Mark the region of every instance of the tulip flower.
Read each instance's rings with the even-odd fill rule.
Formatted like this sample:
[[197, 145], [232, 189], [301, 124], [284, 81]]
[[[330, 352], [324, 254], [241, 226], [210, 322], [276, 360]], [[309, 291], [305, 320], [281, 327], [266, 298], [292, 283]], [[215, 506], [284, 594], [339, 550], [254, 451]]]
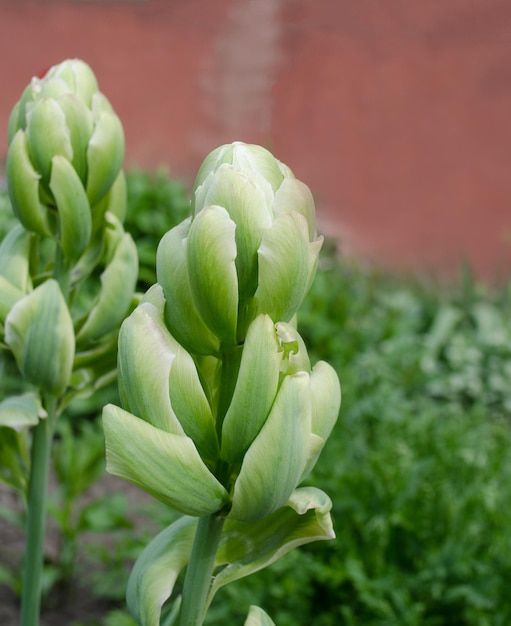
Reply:
[[167, 233], [160, 243], [157, 256], [157, 276], [169, 304], [166, 310], [166, 321], [173, 335], [192, 353], [207, 354], [225, 350], [243, 341], [251, 321], [259, 314], [268, 314], [274, 320], [289, 322], [297, 311], [312, 282], [322, 241], [315, 233], [314, 203], [308, 187], [296, 179], [289, 168], [281, 163], [262, 147], [236, 143], [216, 149], [206, 158], [198, 173], [194, 188], [191, 217]]
[[57, 236], [66, 259], [73, 264], [86, 249], [92, 235], [94, 207], [107, 195], [118, 178], [123, 176], [121, 169], [124, 156], [124, 137], [121, 124], [108, 101], [98, 90], [95, 77], [89, 66], [77, 59], [52, 67], [42, 79], [34, 78], [13, 110], [9, 123], [9, 147], [6, 166], [9, 194], [14, 213], [26, 229], [44, 236]]

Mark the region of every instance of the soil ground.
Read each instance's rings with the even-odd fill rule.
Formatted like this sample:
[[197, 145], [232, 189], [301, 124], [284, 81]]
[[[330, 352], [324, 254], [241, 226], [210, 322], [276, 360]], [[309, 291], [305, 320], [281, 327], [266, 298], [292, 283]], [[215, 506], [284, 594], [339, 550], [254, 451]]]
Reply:
[[317, 200], [319, 222], [322, 230], [339, 237], [344, 250], [392, 267], [426, 271], [454, 272], [463, 258], [470, 261], [479, 275], [507, 277], [511, 269], [511, 126], [508, 119], [511, 100], [511, 4], [506, 0], [449, 0], [433, 2], [358, 0], [215, 0], [0, 0], [0, 126], [6, 129], [8, 115], [31, 76], [70, 56], [88, 60], [125, 125], [127, 144], [127, 165], [153, 168], [162, 165], [173, 173], [191, 180], [207, 152], [221, 143], [240, 140], [265, 144], [311, 187]]

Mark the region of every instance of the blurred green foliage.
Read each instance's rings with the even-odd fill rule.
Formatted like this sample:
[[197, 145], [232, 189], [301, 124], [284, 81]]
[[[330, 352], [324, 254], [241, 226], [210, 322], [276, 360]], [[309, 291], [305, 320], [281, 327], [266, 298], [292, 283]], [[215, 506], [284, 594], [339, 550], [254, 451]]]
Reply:
[[[331, 495], [337, 539], [297, 549], [265, 571], [224, 588], [212, 606], [207, 623], [243, 623], [250, 604], [261, 605], [280, 626], [360, 626], [503, 626], [511, 623], [511, 597], [507, 588], [511, 573], [511, 289], [505, 285], [493, 288], [475, 283], [466, 270], [457, 286], [387, 275], [340, 258], [332, 242], [326, 242], [315, 283], [299, 315], [299, 326], [313, 361], [324, 358], [338, 370], [343, 390], [341, 417], [309, 481]], [[129, 205], [126, 227], [138, 243], [141, 267], [139, 291], [155, 282], [154, 259], [159, 237], [189, 213], [188, 190], [162, 173], [131, 172], [128, 177]], [[75, 524], [110, 529], [117, 524], [118, 537], [106, 546], [89, 545], [85, 556], [93, 592], [108, 594], [108, 572], [113, 572], [112, 598], [118, 599], [132, 561], [148, 537], [135, 539], [129, 523], [122, 528], [124, 503], [104, 500], [80, 513]], [[132, 624], [122, 609], [106, 617], [102, 626]], [[57, 460], [71, 462], [64, 432]], [[56, 496], [73, 498], [78, 495], [61, 484]], [[74, 427], [75, 436], [85, 438], [94, 438], [93, 431]], [[79, 470], [62, 465], [59, 481]], [[96, 455], [91, 451], [90, 462], [96, 474]], [[161, 511], [151, 519], [165, 523]], [[93, 561], [103, 564], [103, 569], [90, 568]]]

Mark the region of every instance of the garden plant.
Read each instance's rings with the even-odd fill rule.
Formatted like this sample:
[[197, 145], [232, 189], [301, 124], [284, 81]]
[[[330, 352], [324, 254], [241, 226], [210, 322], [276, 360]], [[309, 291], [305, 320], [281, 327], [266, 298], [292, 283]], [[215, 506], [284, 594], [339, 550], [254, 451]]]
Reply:
[[[100, 92], [91, 69], [81, 61], [70, 61], [51, 68], [43, 78], [31, 81], [10, 117], [7, 169], [8, 190], [14, 213], [19, 221], [3, 239], [0, 255], [3, 292], [2, 327], [6, 353], [15, 359], [22, 381], [21, 392], [2, 401], [2, 425], [13, 430], [9, 460], [13, 486], [28, 493], [27, 549], [22, 587], [22, 626], [38, 624], [41, 588], [48, 471], [57, 417], [75, 395], [92, 392], [112, 377], [112, 360], [118, 340], [118, 380], [122, 409], [111, 403], [103, 411], [107, 467], [184, 515], [158, 535], [138, 557], [128, 583], [127, 604], [140, 625], [158, 626], [162, 605], [168, 600], [181, 569], [186, 571], [181, 595], [171, 605], [165, 624], [201, 625], [216, 590], [272, 563], [298, 545], [334, 537], [328, 495], [316, 488], [298, 486], [312, 470], [337, 418], [341, 402], [337, 373], [324, 360], [311, 367], [305, 344], [296, 329], [296, 313], [312, 283], [323, 238], [317, 236], [311, 191], [264, 148], [240, 143], [219, 147], [206, 158], [198, 173], [193, 192], [191, 216], [169, 231], [158, 245], [157, 282], [140, 299], [118, 333], [119, 325], [132, 303], [137, 267], [136, 245], [122, 227], [126, 200], [122, 164], [124, 144], [121, 124]], [[273, 624], [261, 608], [252, 606], [246, 624]], [[30, 449], [29, 476], [26, 481], [17, 464], [28, 445]], [[27, 427], [34, 427], [27, 445]]]

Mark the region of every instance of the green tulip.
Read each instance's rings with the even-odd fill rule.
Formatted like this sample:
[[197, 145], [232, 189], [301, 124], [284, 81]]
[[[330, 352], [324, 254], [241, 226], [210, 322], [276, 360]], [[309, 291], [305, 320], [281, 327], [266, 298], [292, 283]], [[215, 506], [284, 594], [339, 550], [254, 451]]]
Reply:
[[314, 203], [309, 189], [294, 177], [290, 169], [278, 161], [265, 148], [238, 143], [217, 148], [205, 160], [195, 181], [191, 218], [170, 231], [160, 242], [157, 258], [157, 275], [169, 304], [166, 311], [167, 324], [175, 337], [190, 351], [197, 354], [208, 354], [215, 350], [224, 351], [243, 341], [251, 321], [259, 314], [267, 314], [274, 320], [291, 321], [310, 286], [316, 269], [322, 238], [316, 236]]
[[65, 259], [74, 264], [87, 248], [95, 225], [92, 214], [95, 206], [106, 197], [119, 177], [124, 156], [124, 136], [121, 124], [105, 97], [99, 92], [94, 74], [87, 64], [77, 60], [70, 60], [51, 68], [42, 79], [34, 78], [13, 110], [9, 122], [9, 145], [6, 168], [9, 195], [14, 212], [26, 229], [44, 236], [55, 236], [59, 239]]
[[75, 347], [75, 339], [72, 319], [58, 283], [54, 279], [50, 279], [16, 302], [8, 314], [5, 323], [5, 341], [12, 351], [24, 379], [29, 383], [56, 397], [62, 395], [69, 383], [71, 376]]

